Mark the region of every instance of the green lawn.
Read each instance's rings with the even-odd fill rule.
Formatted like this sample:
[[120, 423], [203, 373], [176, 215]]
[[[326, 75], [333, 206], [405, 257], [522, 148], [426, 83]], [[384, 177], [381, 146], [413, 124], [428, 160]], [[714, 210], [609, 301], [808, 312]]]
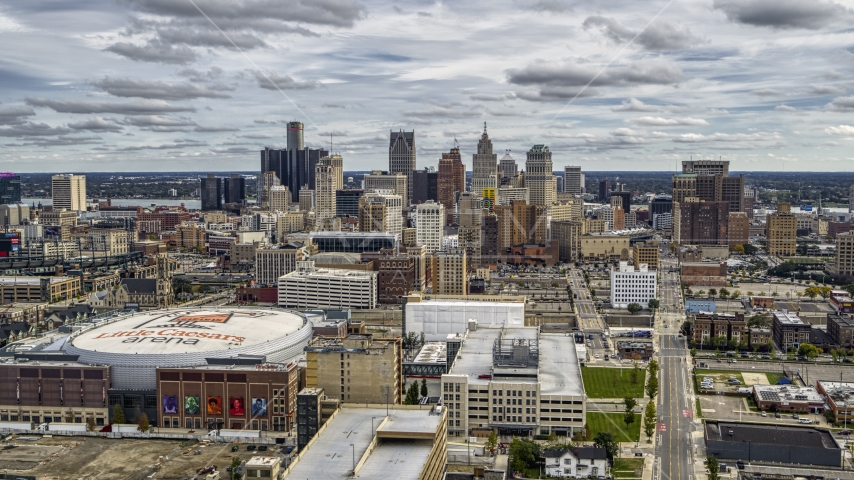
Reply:
[[766, 372], [766, 377], [768, 378], [769, 384], [774, 385], [778, 383], [779, 379], [784, 377], [786, 376], [782, 373], [776, 372]]
[[630, 426], [627, 432], [622, 413], [611, 413], [589, 412], [588, 410], [586, 420], [589, 431], [587, 439], [592, 440], [598, 432], [610, 432], [614, 435], [618, 442], [635, 442], [639, 440], [642, 419], [640, 414], [635, 414], [635, 420]]
[[634, 458], [614, 458], [614, 465], [611, 470], [611, 472], [615, 478], [641, 478], [644, 463], [644, 459]]
[[630, 369], [626, 368], [591, 367], [582, 367], [581, 371], [586, 394], [590, 398], [624, 398], [628, 396], [635, 398], [642, 398], [644, 395], [645, 370], [642, 368], [636, 384], [630, 383], [631, 373]]

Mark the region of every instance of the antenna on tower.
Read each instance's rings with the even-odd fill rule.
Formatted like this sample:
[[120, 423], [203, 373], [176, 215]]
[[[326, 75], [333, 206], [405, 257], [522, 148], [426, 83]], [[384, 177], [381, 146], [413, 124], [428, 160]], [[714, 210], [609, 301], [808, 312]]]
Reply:
[[484, 122], [484, 132], [485, 136], [487, 132], [487, 124], [488, 123]]
[[455, 135], [454, 136], [454, 145], [457, 149], [458, 147], [458, 142]]
[[330, 148], [329, 152], [330, 156], [332, 155], [333, 151], [333, 132], [330, 131]]

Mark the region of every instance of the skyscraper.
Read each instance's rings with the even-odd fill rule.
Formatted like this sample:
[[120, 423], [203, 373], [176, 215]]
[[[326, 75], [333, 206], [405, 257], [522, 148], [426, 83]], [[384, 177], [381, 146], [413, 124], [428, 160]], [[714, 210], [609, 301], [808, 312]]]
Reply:
[[300, 122], [292, 121], [287, 124], [287, 150], [293, 159], [295, 152], [304, 150], [303, 124]]
[[343, 157], [339, 154], [331, 154], [320, 159], [320, 161], [333, 167], [333, 178], [335, 185], [335, 190], [341, 190], [344, 188], [343, 169]]
[[518, 168], [514, 158], [508, 153], [501, 158], [499, 165], [499, 177], [503, 179], [507, 179], [515, 177], [518, 173]]
[[231, 174], [230, 177], [224, 179], [224, 189], [225, 203], [232, 204], [244, 204], [246, 199], [245, 190], [245, 178], [243, 178], [237, 174]]
[[205, 211], [222, 209], [222, 179], [218, 178], [213, 174], [208, 174], [206, 177], [201, 179], [201, 210]]
[[582, 172], [580, 166], [566, 166], [564, 170], [565, 174], [564, 185], [564, 192], [576, 195], [580, 195], [585, 193], [585, 176]]
[[5, 205], [9, 204], [18, 203], [21, 201], [21, 181], [19, 176], [12, 173], [0, 172], [0, 203]]
[[[329, 157], [324, 157], [316, 167], [316, 184], [315, 193], [316, 197], [315, 212], [315, 226], [317, 231], [332, 231], [336, 230], [335, 226], [336, 214], [336, 190], [339, 189], [337, 184], [339, 180], [336, 173], [336, 168], [332, 164]], [[340, 230], [340, 219], [339, 221], [337, 230]]]
[[403, 173], [407, 178], [407, 197], [403, 198], [406, 205], [411, 204], [412, 194], [412, 173], [416, 168], [416, 150], [414, 130], [410, 132], [401, 131], [397, 132], [390, 132], [389, 161], [389, 174]]
[[443, 248], [443, 228], [445, 220], [445, 211], [443, 205], [430, 200], [416, 206], [416, 230], [417, 244], [425, 246], [429, 255]]
[[603, 202], [609, 200], [610, 196], [609, 180], [605, 179], [600, 180], [598, 190], [598, 199]]
[[52, 175], [52, 204], [54, 209], [76, 211], [86, 210], [86, 177], [82, 175], [62, 174]]
[[428, 200], [438, 201], [438, 174], [433, 167], [414, 171], [412, 183], [413, 185], [412, 204], [424, 203]]
[[446, 215], [449, 219], [453, 219], [454, 206], [457, 195], [465, 190], [465, 167], [462, 162], [459, 147], [453, 147], [449, 153], [443, 153], [439, 164], [438, 175], [438, 200], [444, 206]]
[[480, 195], [474, 192], [464, 192], [460, 194], [458, 202], [459, 208], [458, 233], [459, 247], [466, 252], [467, 256], [469, 269], [473, 270], [481, 265], [482, 235], [482, 220], [483, 214], [482, 199]]
[[270, 188], [277, 186], [281, 186], [279, 178], [275, 171], [265, 171], [256, 179], [256, 191], [262, 207], [265, 208], [269, 207], [270, 195]]
[[527, 154], [525, 184], [529, 191], [530, 201], [532, 205], [548, 206], [556, 201], [557, 193], [556, 179], [553, 172], [552, 155], [547, 146], [543, 145], [534, 145]]
[[495, 189], [498, 185], [497, 154], [493, 154], [493, 148], [492, 143], [488, 136], [486, 128], [486, 123], [484, 123], [484, 130], [477, 146], [477, 153], [473, 155], [473, 165], [472, 192], [479, 196], [483, 196], [483, 189], [488, 188]]

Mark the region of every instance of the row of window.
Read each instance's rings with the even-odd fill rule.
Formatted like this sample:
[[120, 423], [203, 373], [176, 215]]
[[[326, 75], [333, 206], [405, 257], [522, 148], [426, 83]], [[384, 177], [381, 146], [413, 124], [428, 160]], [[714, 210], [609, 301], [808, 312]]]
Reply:
[[[507, 390], [507, 396], [514, 397], [522, 397], [522, 391], [511, 390]], [[537, 397], [537, 392], [535, 391], [525, 391], [525, 397]], [[493, 390], [493, 396], [504, 396], [504, 390]]]
[[[54, 422], [61, 423], [69, 419], [61, 416], [49, 416], [31, 415], [27, 414], [23, 415], [11, 414], [13, 415], [5, 414], [0, 414], [0, 421], [6, 422], [10, 421], [15, 422], [20, 421], [24, 422], [43, 423], [49, 423]], [[84, 423], [84, 420], [82, 416], [75, 416], [73, 419], [73, 423]], [[96, 425], [103, 426], [104, 424], [104, 417], [95, 418], [96, 422]]]
[[[504, 407], [493, 407], [492, 411], [493, 413], [522, 413], [522, 407], [507, 407], [506, 412], [504, 411]], [[537, 414], [537, 407], [532, 408], [528, 407], [524, 409], [526, 414]]]

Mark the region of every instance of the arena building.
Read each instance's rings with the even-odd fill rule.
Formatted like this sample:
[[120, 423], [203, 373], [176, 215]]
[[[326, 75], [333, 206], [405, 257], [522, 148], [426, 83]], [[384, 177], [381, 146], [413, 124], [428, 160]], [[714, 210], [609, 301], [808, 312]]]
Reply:
[[87, 364], [110, 365], [113, 389], [154, 390], [156, 386], [156, 369], [202, 366], [214, 363], [222, 364], [223, 360], [249, 356], [260, 358], [262, 362], [285, 363], [300, 354], [312, 337], [312, 326], [305, 316], [297, 312], [278, 309], [236, 308], [231, 307], [215, 308], [155, 310], [118, 316], [72, 333], [59, 348], [67, 354], [77, 356], [79, 362]]

